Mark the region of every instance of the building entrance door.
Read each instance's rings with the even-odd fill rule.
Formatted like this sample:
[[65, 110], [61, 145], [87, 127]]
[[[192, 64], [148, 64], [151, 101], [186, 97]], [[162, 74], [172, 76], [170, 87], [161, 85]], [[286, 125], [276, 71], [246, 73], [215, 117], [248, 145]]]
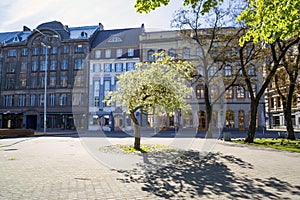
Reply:
[[206, 115], [207, 114], [203, 111], [199, 111], [199, 130], [207, 130]]

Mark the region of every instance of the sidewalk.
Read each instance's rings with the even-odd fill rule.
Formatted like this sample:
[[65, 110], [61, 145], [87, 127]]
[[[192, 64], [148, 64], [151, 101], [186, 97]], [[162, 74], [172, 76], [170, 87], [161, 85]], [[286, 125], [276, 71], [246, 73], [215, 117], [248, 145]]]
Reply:
[[[192, 199], [295, 199], [299, 199], [300, 193], [300, 154], [249, 146], [240, 145], [216, 140], [208, 140], [197, 138], [142, 138], [142, 144], [160, 144], [172, 146], [185, 147], [186, 151], [173, 151], [156, 154], [125, 155], [99, 151], [99, 147], [115, 144], [133, 144], [133, 138], [106, 138], [100, 133], [81, 134], [79, 138], [66, 136], [57, 136], [5, 139], [0, 140], [0, 199]], [[123, 168], [127, 162], [127, 168]]]

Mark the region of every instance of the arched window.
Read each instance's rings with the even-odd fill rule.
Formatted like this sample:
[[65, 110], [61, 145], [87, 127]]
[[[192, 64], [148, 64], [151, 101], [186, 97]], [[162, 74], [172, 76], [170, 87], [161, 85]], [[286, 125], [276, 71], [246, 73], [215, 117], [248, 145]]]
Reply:
[[230, 110], [227, 110], [226, 113], [226, 118], [225, 122], [226, 124], [226, 128], [234, 128], [235, 124], [234, 126], [234, 111]]
[[149, 61], [154, 61], [155, 59], [154, 55], [153, 57], [154, 51], [155, 50], [149, 50], [147, 53], [148, 62]]
[[244, 110], [239, 110], [238, 113], [238, 126], [239, 130], [245, 130], [245, 114]]
[[[157, 51], [159, 54], [165, 52], [165, 50], [163, 49], [160, 49]], [[163, 58], [163, 56], [159, 56], [159, 58]]]
[[204, 99], [204, 85], [202, 84], [198, 84], [196, 87], [196, 98], [199, 99]]
[[176, 50], [172, 49], [170, 49], [169, 52], [169, 56], [172, 58], [176, 58]]
[[234, 95], [234, 91], [232, 87], [230, 87], [227, 91], [226, 89], [225, 95], [226, 99], [233, 99]]

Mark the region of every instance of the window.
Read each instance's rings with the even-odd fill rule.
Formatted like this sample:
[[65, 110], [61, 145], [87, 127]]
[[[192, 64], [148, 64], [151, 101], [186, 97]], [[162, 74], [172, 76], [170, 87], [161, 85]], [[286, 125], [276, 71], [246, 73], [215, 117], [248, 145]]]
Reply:
[[7, 89], [14, 89], [15, 81], [15, 79], [7, 79], [6, 86]]
[[63, 46], [62, 47], [62, 53], [68, 53], [69, 51], [69, 46], [65, 45]]
[[130, 63], [126, 63], [126, 71], [130, 71], [134, 69], [134, 67], [135, 63], [131, 62]]
[[47, 52], [48, 50], [48, 48], [44, 46], [43, 45], [41, 54], [45, 55], [45, 54], [49, 53]]
[[5, 95], [4, 98], [4, 106], [9, 107], [13, 106], [14, 102], [13, 103], [14, 96], [12, 95]]
[[100, 100], [98, 96], [96, 97], [94, 97], [94, 105], [95, 107], [99, 107], [100, 105]]
[[28, 49], [27, 48], [23, 48], [21, 52], [21, 56], [27, 56], [28, 54]]
[[31, 79], [31, 88], [36, 88], [37, 86], [37, 78], [35, 77], [31, 77], [30, 81]]
[[93, 64], [93, 72], [100, 72], [101, 70], [101, 64], [97, 63], [98, 64]]
[[248, 65], [248, 75], [251, 76], [255, 76], [255, 66], [254, 65], [250, 65], [249, 67]]
[[232, 76], [232, 67], [230, 65], [226, 65], [224, 68], [224, 72], [225, 76]]
[[74, 69], [83, 69], [83, 59], [75, 59], [75, 64]]
[[26, 78], [25, 77], [21, 77], [20, 80], [20, 87], [24, 87], [22, 88], [26, 87]]
[[55, 106], [55, 94], [51, 93], [50, 96], [50, 100], [49, 105], [51, 106]]
[[204, 85], [202, 84], [200, 84], [196, 86], [196, 98], [199, 99], [204, 99]]
[[109, 42], [122, 42], [122, 39], [116, 36], [111, 37], [108, 41]]
[[39, 94], [38, 97], [38, 106], [43, 106], [44, 104], [44, 94]]
[[134, 49], [130, 48], [129, 50], [128, 48], [128, 56], [132, 57], [133, 55], [134, 57]]
[[[254, 97], [256, 97], [257, 85], [256, 84], [252, 84], [252, 87], [251, 85]], [[250, 99], [250, 91], [248, 95]]]
[[225, 94], [225, 98], [228, 99], [233, 99], [234, 95], [234, 91], [232, 87], [231, 87], [227, 90], [226, 90]]
[[241, 99], [245, 98], [245, 90], [243, 86], [237, 86], [237, 98]]
[[201, 48], [196, 48], [196, 56], [201, 57], [203, 56], [203, 53]]
[[111, 64], [105, 63], [104, 66], [104, 72], [111, 72]]
[[83, 103], [83, 96], [85, 96], [81, 93], [76, 93], [72, 95], [72, 104], [75, 105], [83, 105], [84, 101]]
[[99, 96], [100, 90], [100, 81], [98, 80], [96, 81], [94, 81], [94, 96]]
[[18, 104], [18, 106], [25, 106], [26, 95], [19, 95]]
[[57, 54], [58, 50], [58, 47], [56, 46], [52, 46], [51, 53], [52, 54]]
[[62, 62], [61, 66], [61, 70], [67, 70], [68, 68], [68, 60], [67, 59], [63, 59]]
[[122, 72], [123, 70], [123, 63], [116, 63], [115, 66], [115, 72]]
[[101, 58], [101, 50], [96, 50], [95, 53], [95, 58]]
[[62, 106], [67, 105], [67, 98], [66, 94], [61, 94], [59, 98], [59, 105]]
[[203, 76], [204, 76], [204, 71], [203, 67], [199, 66], [198, 65], [197, 72], [198, 70], [198, 75]]
[[122, 49], [117, 49], [116, 52], [116, 56], [118, 57], [122, 57]]
[[75, 81], [74, 86], [80, 87], [83, 86], [83, 77], [79, 75], [78, 74], [75, 78]]
[[105, 51], [105, 58], [110, 58], [111, 56], [111, 51], [112, 50], [108, 49], [106, 50]]
[[61, 87], [67, 87], [68, 82], [67, 84], [68, 79], [67, 76], [62, 76], [61, 78], [61, 82], [60, 83]]
[[16, 55], [16, 49], [12, 49], [8, 50], [8, 57], [15, 57]]
[[153, 57], [154, 51], [155, 50], [149, 50], [147, 54], [148, 60], [149, 61], [154, 61], [155, 59], [154, 55]]
[[34, 95], [30, 95], [30, 106], [35, 106], [36, 105], [36, 101], [35, 98], [36, 100], [36, 95], [32, 94]]
[[84, 53], [84, 45], [80, 44], [78, 45], [76, 45], [75, 48], [75, 53]]
[[48, 84], [52, 87], [55, 87], [56, 83], [56, 77], [50, 77], [50, 84]]
[[236, 68], [237, 72], [236, 73], [240, 74], [238, 75], [243, 75], [243, 71], [241, 66], [237, 66]]
[[45, 85], [45, 77], [40, 77], [40, 87], [44, 87]]
[[176, 51], [174, 49], [170, 49], [169, 51], [169, 55], [171, 58], [175, 58], [176, 56]]
[[27, 71], [27, 62], [21, 62], [21, 73], [26, 73]]
[[111, 91], [111, 81], [109, 80], [105, 80], [104, 83], [104, 96], [107, 96], [109, 91]]
[[46, 60], [42, 60], [44, 61], [41, 61], [40, 66], [40, 71], [45, 71], [47, 67], [46, 64], [47, 64]]
[[34, 47], [33, 51], [33, 55], [38, 55], [39, 54], [39, 50], [38, 47]]
[[189, 59], [190, 57], [190, 49], [188, 48], [184, 48], [183, 51], [183, 59]]
[[57, 60], [51, 60], [50, 69], [50, 70], [55, 71], [57, 67]]
[[38, 67], [38, 62], [37, 61], [33, 61], [32, 64], [32, 71], [37, 71]]
[[7, 73], [14, 73], [15, 71], [15, 63], [7, 63]]
[[216, 66], [212, 66], [209, 70], [209, 74], [211, 77], [216, 75], [217, 71], [217, 67]]
[[218, 96], [218, 87], [215, 85], [211, 85], [210, 88], [210, 94], [211, 98], [217, 98]]

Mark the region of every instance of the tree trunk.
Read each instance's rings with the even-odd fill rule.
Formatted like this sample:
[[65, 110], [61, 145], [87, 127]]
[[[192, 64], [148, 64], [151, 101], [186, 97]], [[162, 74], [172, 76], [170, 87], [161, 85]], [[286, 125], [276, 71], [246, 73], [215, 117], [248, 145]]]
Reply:
[[206, 83], [205, 85], [204, 96], [205, 100], [206, 112], [206, 126], [207, 130], [206, 134], [206, 138], [212, 138], [212, 134], [210, 126], [212, 124], [210, 124], [212, 117], [212, 108], [209, 97], [210, 93], [209, 92], [209, 87]]
[[255, 99], [257, 100], [251, 101], [251, 111], [250, 122], [246, 138], [245, 137], [245, 142], [249, 143], [253, 143], [256, 130], [256, 124], [257, 108], [259, 103], [259, 99]]
[[130, 116], [134, 124], [134, 133], [135, 135], [134, 148], [138, 150], [140, 149], [140, 142], [141, 138], [140, 127], [138, 121], [135, 116], [134, 112], [130, 112]]
[[287, 100], [286, 111], [284, 112], [286, 121], [287, 130], [288, 136], [287, 134], [287, 139], [295, 140], [296, 139], [295, 137], [293, 125], [292, 120], [292, 103], [293, 95], [295, 87], [295, 86], [292, 82], [289, 87], [289, 91]]

